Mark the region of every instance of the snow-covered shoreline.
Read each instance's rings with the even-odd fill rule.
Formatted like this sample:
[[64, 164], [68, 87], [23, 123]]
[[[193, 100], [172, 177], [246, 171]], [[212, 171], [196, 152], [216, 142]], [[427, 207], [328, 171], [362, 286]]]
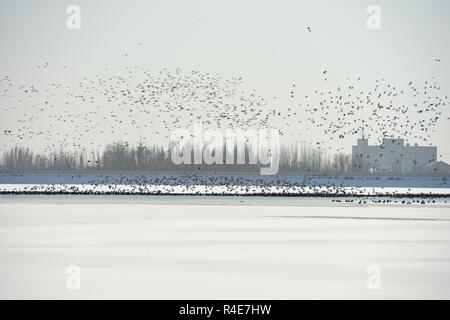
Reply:
[[172, 195], [247, 195], [270, 196], [331, 196], [335, 197], [340, 196], [380, 196], [403, 197], [419, 196], [422, 197], [450, 197], [450, 188], [403, 188], [381, 187], [346, 187], [324, 186], [245, 186], [239, 185], [235, 186], [231, 185], [224, 186], [218, 185], [192, 185], [188, 186], [182, 185], [141, 185], [119, 184], [103, 184], [99, 185], [87, 184], [0, 184], [0, 194], [156, 194], [161, 195], [165, 194]]

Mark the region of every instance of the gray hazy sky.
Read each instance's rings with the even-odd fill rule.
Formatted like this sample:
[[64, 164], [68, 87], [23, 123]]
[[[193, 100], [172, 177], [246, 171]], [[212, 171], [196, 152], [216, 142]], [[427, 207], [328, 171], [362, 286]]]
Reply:
[[[127, 67], [136, 66], [157, 72], [164, 68], [216, 73], [226, 77], [241, 76], [269, 102], [269, 107], [283, 112], [300, 104], [308, 104], [301, 99], [306, 95], [313, 96], [314, 90], [325, 91], [350, 85], [357, 86], [356, 90], [372, 90], [377, 79], [384, 78], [387, 83], [405, 89], [409, 82], [437, 81], [440, 87], [439, 95], [450, 95], [450, 1], [433, 1], [323, 1], [216, 1], [212, 0], [196, 1], [136, 1], [91, 0], [87, 1], [1, 1], [0, 5], [0, 77], [9, 76], [14, 86], [31, 85], [44, 89], [53, 83], [61, 83], [72, 88], [84, 77], [92, 78], [99, 74], [124, 74]], [[40, 115], [36, 106], [49, 98], [42, 94], [32, 100], [22, 97], [19, 88], [8, 95], [0, 97], [0, 127], [15, 130], [24, 126], [31, 132], [49, 130], [76, 138], [76, 133], [69, 127], [56, 121], [50, 130], [48, 126], [55, 118]], [[287, 133], [283, 138], [295, 141], [324, 141], [325, 145], [334, 145], [306, 120], [307, 116], [300, 113], [291, 119], [271, 119], [271, 125], [278, 126]], [[114, 134], [102, 134], [94, 130], [79, 141], [88, 147], [92, 140], [99, 144], [117, 140], [126, 132], [131, 143], [138, 141], [140, 135], [153, 142], [164, 138], [154, 134], [163, 127], [155, 121], [150, 128], [135, 130], [124, 125], [117, 125]], [[448, 106], [444, 106], [442, 117], [431, 136], [430, 143], [438, 146], [438, 153], [443, 154], [440, 159], [450, 160]], [[366, 26], [368, 15], [365, 10], [371, 3], [381, 7], [381, 30], [369, 30]], [[81, 30], [68, 30], [66, 9], [72, 3], [81, 8]], [[19, 142], [37, 148], [54, 140], [45, 139], [46, 133], [39, 136], [28, 135]], [[64, 115], [63, 98], [55, 94], [52, 115]], [[350, 152], [357, 135], [348, 135], [340, 142], [343, 151]], [[73, 112], [88, 113], [92, 106], [81, 102], [69, 105]], [[1, 149], [18, 143], [13, 137], [0, 135]], [[418, 98], [405, 96], [400, 103], [415, 104]], [[289, 93], [294, 82], [296, 86], [295, 104], [290, 98]], [[326, 121], [333, 122], [339, 115], [330, 113]], [[110, 106], [102, 105], [102, 112], [108, 114]], [[425, 144], [412, 136], [408, 141]], [[108, 127], [111, 123], [103, 122], [98, 127]], [[49, 67], [37, 69], [47, 63]], [[325, 82], [323, 72], [327, 70]], [[292, 121], [287, 128], [286, 121]]]

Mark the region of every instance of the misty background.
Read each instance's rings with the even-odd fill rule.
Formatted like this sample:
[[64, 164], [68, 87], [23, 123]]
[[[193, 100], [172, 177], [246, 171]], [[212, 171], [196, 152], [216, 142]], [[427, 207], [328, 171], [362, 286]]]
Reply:
[[[336, 134], [323, 135], [323, 127], [343, 116], [339, 111], [312, 115], [308, 111], [321, 103], [321, 92], [335, 91], [339, 87], [346, 94], [351, 91], [370, 92], [378, 83], [381, 87], [394, 86], [406, 92], [396, 100], [394, 104], [410, 106], [423, 103], [424, 97], [408, 94], [408, 84], [437, 83], [439, 96], [446, 97], [450, 92], [449, 54], [450, 50], [450, 4], [446, 1], [259, 1], [137, 1], [38, 1], [0, 1], [0, 89], [1, 125], [0, 146], [2, 153], [19, 145], [49, 155], [62, 148], [70, 152], [103, 153], [107, 144], [120, 141], [136, 147], [141, 140], [145, 145], [168, 146], [170, 131], [182, 126], [188, 128], [199, 116], [204, 122], [211, 118], [200, 103], [193, 114], [176, 111], [130, 115], [127, 108], [117, 108], [115, 101], [106, 101], [101, 91], [86, 90], [86, 83], [100, 80], [112, 82], [120, 78], [136, 85], [150, 74], [154, 79], [176, 74], [190, 75], [195, 70], [203, 82], [206, 77], [225, 86], [233, 82], [235, 95], [229, 100], [230, 105], [244, 97], [256, 106], [254, 111], [270, 117], [261, 124], [281, 129], [283, 144], [326, 150], [331, 160], [334, 153], [351, 153], [351, 147], [361, 135], [359, 119], [364, 119], [370, 144], [375, 144], [385, 136], [399, 136], [391, 122], [402, 123], [404, 118], [390, 119], [386, 115], [380, 129], [380, 121], [364, 113], [364, 103], [356, 101], [363, 109], [352, 117], [354, 126], [336, 143]], [[438, 146], [438, 160], [450, 161], [448, 108], [445, 104], [439, 122], [428, 131], [425, 141], [421, 132], [412, 131], [405, 137], [407, 142]], [[81, 8], [81, 30], [68, 30], [66, 8], [73, 3]], [[377, 4], [381, 10], [381, 30], [367, 29], [367, 6]], [[410, 119], [420, 121], [421, 114], [410, 111]], [[170, 122], [175, 116], [181, 118], [179, 123]], [[71, 123], [69, 115], [76, 117], [77, 121]], [[291, 94], [295, 84], [295, 96]]]

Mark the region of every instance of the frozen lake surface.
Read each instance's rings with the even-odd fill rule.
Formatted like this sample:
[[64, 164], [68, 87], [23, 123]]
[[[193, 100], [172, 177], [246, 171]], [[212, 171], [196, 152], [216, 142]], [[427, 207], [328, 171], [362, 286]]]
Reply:
[[[256, 299], [343, 298], [392, 299], [399, 298], [450, 299], [450, 204], [442, 199], [434, 203], [404, 205], [397, 203], [376, 204], [334, 203], [326, 198], [241, 197], [76, 195], [0, 195], [0, 298], [59, 298], [68, 299], [91, 298], [208, 299]], [[72, 291], [67, 288], [67, 266], [77, 265], [81, 271], [81, 289]], [[369, 265], [380, 269], [380, 290], [372, 290], [367, 287]]]

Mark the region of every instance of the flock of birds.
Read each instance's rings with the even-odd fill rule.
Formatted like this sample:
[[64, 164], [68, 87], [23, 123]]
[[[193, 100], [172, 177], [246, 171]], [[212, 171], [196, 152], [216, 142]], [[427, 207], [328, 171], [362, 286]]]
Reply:
[[[164, 69], [156, 72], [137, 66], [127, 67], [121, 74], [111, 73], [107, 67], [104, 73], [81, 79], [74, 84], [52, 83], [45, 87], [19, 84], [7, 75], [0, 77], [1, 116], [8, 121], [0, 133], [3, 152], [12, 146], [29, 143], [43, 146], [45, 153], [51, 154], [56, 150], [94, 150], [103, 147], [98, 138], [110, 136], [112, 140], [121, 140], [130, 143], [143, 133], [145, 142], [153, 141], [168, 142], [171, 132], [178, 128], [190, 128], [194, 122], [202, 122], [206, 128], [223, 128], [236, 129], [277, 127], [281, 134], [297, 144], [312, 142], [315, 147], [331, 152], [343, 152], [342, 141], [356, 138], [364, 127], [368, 139], [380, 140], [385, 137], [401, 137], [431, 145], [432, 134], [441, 120], [450, 120], [447, 95], [441, 94], [441, 87], [435, 79], [398, 84], [389, 83], [385, 78], [375, 80], [372, 86], [362, 85], [360, 76], [334, 87], [330, 86], [330, 72], [324, 69], [321, 73], [327, 89], [315, 90], [306, 94], [294, 84], [287, 91], [287, 104], [280, 106], [276, 97], [267, 99], [241, 77], [226, 77], [216, 74], [195, 70], [189, 71]], [[39, 72], [52, 67], [46, 62], [35, 68]], [[219, 185], [242, 185], [242, 181], [225, 181]], [[310, 130], [309, 136], [317, 137], [316, 141], [306, 141], [303, 134]], [[259, 183], [262, 188], [269, 187], [267, 180], [262, 179]], [[148, 182], [134, 181], [138, 189]], [[340, 186], [330, 185], [334, 189], [339, 191]], [[277, 187], [271, 179], [270, 188]], [[281, 180], [278, 187], [285, 188]], [[306, 31], [311, 32], [311, 26]]]
[[[423, 204], [447, 203], [449, 193], [423, 192], [417, 192], [412, 188], [393, 189], [382, 187], [368, 187], [362, 188], [354, 184], [344, 183], [336, 177], [321, 177], [329, 181], [325, 184], [318, 178], [307, 180], [299, 181], [299, 177], [278, 176], [262, 177], [247, 175], [199, 175], [195, 174], [173, 175], [162, 174], [156, 175], [134, 175], [102, 174], [94, 175], [89, 181], [79, 182], [87, 178], [80, 174], [73, 176], [66, 174], [61, 179], [65, 182], [63, 183], [14, 186], [6, 188], [0, 187], [0, 194], [72, 194], [159, 195], [220, 195], [239, 196], [326, 197], [335, 203], [356, 204], [402, 204], [406, 205]], [[446, 183], [448, 179], [444, 178], [442, 182]], [[365, 179], [374, 179], [367, 176]]]
[[[278, 113], [285, 122], [285, 126], [299, 125], [306, 126], [307, 130], [315, 129], [322, 139], [314, 142], [319, 148], [332, 151], [344, 151], [341, 141], [350, 138], [355, 139], [364, 129], [367, 138], [375, 142], [380, 142], [384, 138], [404, 138], [427, 145], [432, 145], [431, 139], [436, 127], [441, 120], [450, 120], [449, 111], [449, 96], [441, 94], [441, 87], [435, 79], [427, 80], [417, 84], [411, 81], [405, 86], [401, 88], [397, 85], [391, 84], [384, 78], [376, 80], [374, 86], [369, 89], [360, 89], [359, 83], [361, 78], [347, 79], [347, 84], [328, 90], [316, 90], [311, 94], [301, 96], [301, 101], [297, 102], [296, 88], [294, 83], [290, 92], [292, 104], [284, 113]], [[323, 70], [324, 75], [328, 72]]]
[[[134, 139], [129, 132], [144, 133], [144, 141], [151, 139], [164, 142], [168, 140], [171, 132], [177, 128], [190, 128], [194, 121], [202, 122], [205, 127], [232, 128], [267, 127], [269, 118], [267, 110], [267, 101], [252, 88], [246, 88], [241, 77], [227, 79], [215, 74], [192, 71], [185, 73], [179, 68], [173, 71], [165, 69], [154, 74], [143, 68], [127, 66], [125, 74], [105, 76], [97, 74], [94, 79], [84, 78], [74, 86], [53, 83], [48, 88], [39, 89], [34, 86], [17, 85], [7, 76], [0, 78], [1, 97], [7, 101], [2, 104], [2, 113], [6, 118], [10, 112], [12, 120], [18, 114], [16, 129], [5, 129], [2, 133], [3, 148], [28, 141], [34, 142], [40, 138], [45, 146], [45, 151], [50, 153], [57, 148], [69, 149], [78, 148], [84, 149], [103, 147], [92, 141], [109, 136], [113, 139], [128, 141]], [[90, 141], [90, 146], [81, 145], [81, 141]], [[22, 109], [18, 106], [27, 106]]]
[[[296, 144], [309, 143], [331, 152], [345, 151], [343, 141], [354, 141], [364, 127], [368, 139], [380, 141], [384, 137], [400, 137], [430, 145], [432, 136], [438, 123], [442, 120], [450, 120], [447, 95], [442, 95], [440, 86], [436, 80], [426, 80], [421, 83], [410, 82], [404, 87], [392, 84], [384, 79], [376, 80], [373, 87], [361, 89], [360, 78], [348, 79], [345, 84], [324, 90], [316, 90], [308, 94], [300, 93], [294, 83], [288, 92], [289, 103], [282, 106], [278, 105], [277, 98], [267, 99], [241, 77], [225, 78], [218, 74], [203, 73], [199, 71], [165, 70], [153, 73], [146, 69], [135, 66], [126, 68], [124, 74], [98, 75], [91, 79], [86, 77], [74, 85], [52, 83], [46, 89], [31, 85], [17, 85], [8, 75], [0, 79], [0, 96], [3, 100], [1, 113], [4, 117], [11, 120], [11, 128], [5, 127], [0, 136], [3, 150], [14, 145], [23, 144], [42, 144], [48, 154], [57, 149], [96, 149], [104, 147], [96, 142], [109, 135], [112, 140], [121, 140], [131, 144], [142, 134], [145, 143], [150, 140], [167, 143], [171, 132], [177, 128], [191, 128], [193, 121], [202, 122], [206, 128], [260, 128], [275, 127], [280, 130], [280, 134]], [[307, 141], [305, 135], [317, 137], [315, 141]]]

